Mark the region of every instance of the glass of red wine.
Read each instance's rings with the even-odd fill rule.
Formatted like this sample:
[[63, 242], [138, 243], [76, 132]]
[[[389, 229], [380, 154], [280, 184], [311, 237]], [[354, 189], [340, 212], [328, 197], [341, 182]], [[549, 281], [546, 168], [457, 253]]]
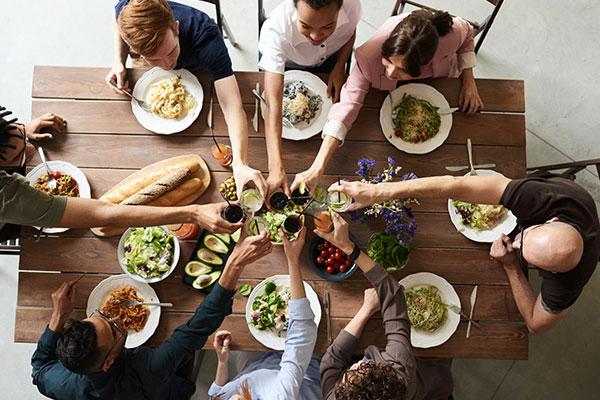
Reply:
[[244, 216], [244, 212], [240, 205], [234, 204], [230, 204], [225, 208], [221, 211], [221, 217], [231, 223], [237, 223], [243, 220]]
[[284, 232], [288, 234], [295, 234], [301, 230], [302, 229], [302, 225], [301, 216], [297, 214], [288, 215], [284, 222], [283, 227]]

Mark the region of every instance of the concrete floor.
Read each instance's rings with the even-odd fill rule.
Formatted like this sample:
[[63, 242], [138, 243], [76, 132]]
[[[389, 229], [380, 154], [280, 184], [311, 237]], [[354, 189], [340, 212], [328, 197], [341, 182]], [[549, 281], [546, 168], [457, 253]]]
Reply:
[[[525, 79], [526, 83], [527, 133], [527, 158], [530, 166], [600, 157], [600, 143], [597, 130], [600, 125], [600, 80], [597, 72], [600, 64], [597, 47], [591, 43], [600, 35], [600, 28], [595, 19], [600, 13], [600, 3], [593, 0], [575, 0], [568, 2], [525, 1], [506, 1], [478, 56], [479, 64], [475, 71], [477, 77]], [[597, 272], [566, 319], [552, 332], [531, 338], [529, 361], [455, 360], [455, 399], [524, 400], [579, 400], [599, 398], [600, 382], [597, 378], [600, 355], [599, 332], [600, 278]], [[115, 0], [4, 0], [0, 21], [0, 34], [3, 39], [3, 61], [0, 65], [0, 104], [11, 108], [21, 120], [26, 120], [29, 114], [33, 64], [97, 66], [110, 66], [112, 59], [110, 21]], [[4, 327], [0, 341], [0, 361], [2, 398], [27, 399], [42, 398], [31, 384], [29, 360], [35, 346], [12, 343], [16, 297], [18, 259], [0, 255], [0, 300], [5, 306], [0, 309], [0, 324]], [[257, 0], [223, 0], [223, 10], [239, 43], [238, 49], [230, 48], [235, 70], [255, 70], [257, 30], [255, 16]], [[365, 15], [358, 29], [357, 45], [365, 41], [390, 13], [392, 0], [363, 0]], [[481, 0], [465, 0], [454, 2], [427, 0], [428, 4], [442, 8], [452, 4], [451, 13], [476, 20], [490, 12], [488, 3]], [[214, 355], [207, 354], [195, 399], [204, 399], [214, 368]], [[600, 187], [597, 172], [590, 170], [581, 173], [577, 180], [589, 190], [600, 206]], [[265, 0], [266, 7], [269, 11], [279, 1]], [[199, 5], [199, 1], [187, 0], [180, 2]], [[200, 3], [200, 9], [210, 10], [210, 6]]]

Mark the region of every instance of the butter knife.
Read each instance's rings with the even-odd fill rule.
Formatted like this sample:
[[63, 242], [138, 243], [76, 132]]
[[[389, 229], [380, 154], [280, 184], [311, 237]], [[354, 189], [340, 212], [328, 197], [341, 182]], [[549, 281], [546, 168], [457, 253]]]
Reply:
[[473, 314], [477, 297], [477, 295], [478, 285], [476, 285], [473, 290], [470, 297], [470, 307], [469, 320], [467, 328], [466, 336], [467, 340], [470, 336], [472, 322], [471, 321], [473, 317]]
[[[259, 119], [260, 101], [257, 99], [255, 99], [255, 110], [254, 115], [252, 119], [252, 125], [256, 133], [257, 132], [258, 134], [259, 128]], [[256, 90], [259, 94], [260, 92], [260, 84], [258, 81], [256, 84]]]
[[[459, 172], [465, 170], [470, 169], [470, 166], [446, 166], [445, 169], [449, 171], [455, 172]], [[495, 168], [497, 164], [491, 163], [489, 164], [482, 164], [474, 165], [475, 170], [476, 169], [484, 169]]]
[[459, 107], [452, 107], [454, 108], [440, 109], [439, 108], [438, 112], [440, 115], [444, 115], [451, 114], [459, 110]]
[[214, 86], [211, 86], [210, 96], [209, 103], [209, 107], [207, 119], [207, 124], [210, 129], [211, 135], [214, 139], [213, 124], [213, 90]]
[[330, 301], [329, 294], [327, 290], [325, 290], [324, 293], [324, 305], [326, 317], [327, 340], [329, 346], [332, 342], [331, 322], [330, 311]]

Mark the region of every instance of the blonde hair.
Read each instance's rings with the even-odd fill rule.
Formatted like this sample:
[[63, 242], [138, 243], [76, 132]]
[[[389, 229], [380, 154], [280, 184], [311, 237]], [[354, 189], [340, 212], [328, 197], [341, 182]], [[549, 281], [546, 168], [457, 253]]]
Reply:
[[[243, 400], [253, 400], [252, 397], [247, 381], [245, 381], [242, 383], [241, 392], [240, 394]], [[213, 399], [214, 400], [224, 400], [222, 398], [218, 396]]]
[[153, 54], [161, 45], [168, 29], [174, 29], [175, 21], [172, 11], [166, 0], [131, 0], [121, 11], [118, 19], [118, 23], [121, 36], [133, 52], [140, 55], [147, 56]]

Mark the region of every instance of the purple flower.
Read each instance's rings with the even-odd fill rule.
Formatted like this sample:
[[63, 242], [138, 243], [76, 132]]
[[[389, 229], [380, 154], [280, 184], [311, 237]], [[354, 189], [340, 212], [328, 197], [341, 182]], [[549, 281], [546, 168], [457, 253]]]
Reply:
[[396, 162], [392, 157], [388, 156], [387, 159], [388, 164], [390, 167], [394, 167], [396, 164]]
[[360, 159], [357, 164], [358, 164], [359, 168], [356, 172], [356, 174], [366, 179], [367, 179], [370, 174], [371, 170], [375, 167], [376, 163], [376, 161], [371, 159]]

